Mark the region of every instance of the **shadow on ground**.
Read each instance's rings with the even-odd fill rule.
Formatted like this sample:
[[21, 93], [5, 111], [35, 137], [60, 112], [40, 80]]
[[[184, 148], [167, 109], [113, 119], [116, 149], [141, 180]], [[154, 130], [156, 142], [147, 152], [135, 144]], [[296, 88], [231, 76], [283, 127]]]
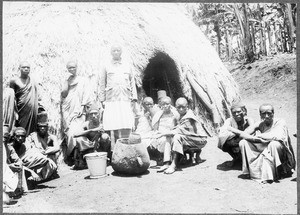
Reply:
[[221, 164], [217, 165], [217, 169], [220, 170], [225, 171], [238, 170], [242, 170], [242, 166], [241, 163], [237, 163], [232, 166], [231, 163], [233, 161], [226, 161]]

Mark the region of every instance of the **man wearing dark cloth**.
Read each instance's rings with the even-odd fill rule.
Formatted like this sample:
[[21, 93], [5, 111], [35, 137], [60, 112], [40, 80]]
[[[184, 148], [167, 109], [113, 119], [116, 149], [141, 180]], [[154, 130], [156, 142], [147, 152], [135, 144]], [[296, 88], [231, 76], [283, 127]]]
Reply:
[[4, 89], [3, 94], [3, 124], [6, 124], [8, 129], [9, 134], [11, 131], [15, 126], [15, 121], [16, 121], [18, 116], [16, 106], [15, 93], [13, 89], [8, 87]]
[[32, 132], [36, 131], [37, 120], [38, 106], [38, 94], [37, 85], [34, 81], [29, 75], [30, 71], [30, 66], [28, 62], [21, 62], [19, 68], [20, 72], [20, 76], [13, 78], [10, 82], [10, 88], [14, 89], [17, 108], [18, 116], [18, 126], [23, 127], [26, 131], [26, 136]]

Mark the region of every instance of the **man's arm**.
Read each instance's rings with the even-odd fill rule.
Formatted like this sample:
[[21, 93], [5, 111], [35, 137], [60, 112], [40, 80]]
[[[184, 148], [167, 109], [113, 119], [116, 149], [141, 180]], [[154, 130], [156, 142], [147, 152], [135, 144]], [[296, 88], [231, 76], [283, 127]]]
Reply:
[[130, 77], [131, 97], [132, 101], [137, 101], [137, 91], [135, 82], [135, 78], [132, 72], [132, 71], [131, 69]]
[[68, 94], [69, 90], [69, 82], [67, 81], [65, 81], [62, 87], [61, 97], [64, 98], [66, 98]]
[[279, 141], [283, 141], [287, 140], [287, 128], [286, 124], [284, 120], [279, 120], [274, 123], [277, 123], [273, 126], [272, 130], [266, 133], [262, 133], [257, 135], [257, 137], [262, 138], [262, 139], [270, 141], [274, 140]]
[[101, 131], [101, 132], [104, 131], [102, 125], [98, 125], [100, 126], [92, 129], [90, 129], [76, 132], [74, 135], [75, 138], [83, 136], [87, 136], [90, 132]]
[[99, 94], [99, 99], [103, 107], [103, 103], [106, 99], [105, 93], [107, 74], [106, 67], [103, 67], [100, 72], [99, 83], [99, 89], [98, 96]]
[[250, 134], [251, 134], [251, 135], [255, 133], [255, 130], [256, 132], [259, 128], [259, 126], [261, 122], [259, 122], [261, 121], [257, 122], [252, 125], [251, 125], [243, 131], [243, 133]]
[[16, 79], [14, 78], [12, 78], [9, 83], [9, 87], [15, 90], [14, 91], [16, 90]]
[[49, 139], [47, 144], [49, 145], [50, 142], [51, 144], [52, 142], [53, 146], [48, 146], [45, 151], [45, 154], [53, 154], [59, 151], [60, 149], [58, 142], [58, 141], [57, 137], [53, 135], [49, 135]]

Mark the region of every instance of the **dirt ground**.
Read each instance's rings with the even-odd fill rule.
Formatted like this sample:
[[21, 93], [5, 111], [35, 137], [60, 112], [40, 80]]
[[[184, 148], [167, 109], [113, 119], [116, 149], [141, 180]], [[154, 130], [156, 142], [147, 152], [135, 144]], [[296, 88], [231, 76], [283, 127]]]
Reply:
[[[115, 174], [110, 165], [107, 169], [108, 177], [96, 179], [88, 179], [89, 170], [74, 171], [63, 165], [59, 167], [60, 178], [39, 185], [36, 189], [31, 191], [20, 199], [17, 204], [4, 208], [4, 212], [29, 213], [118, 213], [222, 213], [289, 214], [297, 214], [297, 192], [296, 171], [291, 178], [282, 179], [279, 183], [261, 184], [255, 181], [239, 178], [241, 168], [227, 169], [225, 163], [231, 160], [230, 156], [217, 148], [217, 138], [212, 136], [204, 149], [201, 157], [207, 161], [197, 165], [184, 167], [172, 175], [166, 175], [162, 173], [157, 173], [155, 168], [149, 168], [148, 172], [142, 176], [122, 177]], [[281, 55], [271, 58], [267, 58], [245, 66], [237, 64], [228, 66], [236, 80], [240, 84], [242, 98], [248, 109], [248, 115], [257, 120], [259, 119], [258, 110], [259, 105], [267, 102], [275, 105], [275, 117], [284, 118], [289, 126], [290, 134], [296, 133], [297, 124], [296, 81], [296, 58], [292, 55]], [[291, 137], [295, 153], [297, 143], [296, 138]]]

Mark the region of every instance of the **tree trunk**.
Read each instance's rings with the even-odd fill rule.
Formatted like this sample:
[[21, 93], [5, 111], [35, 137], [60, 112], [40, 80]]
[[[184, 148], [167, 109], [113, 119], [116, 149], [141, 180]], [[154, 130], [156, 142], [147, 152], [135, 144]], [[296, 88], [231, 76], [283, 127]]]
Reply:
[[250, 29], [248, 17], [246, 6], [246, 5], [244, 2], [242, 5], [244, 18], [244, 22], [245, 40], [245, 45], [246, 51], [245, 49], [246, 57], [246, 62], [248, 63], [252, 63], [255, 59], [254, 60], [254, 55], [252, 43], [250, 31]]
[[[266, 55], [266, 45], [265, 40], [264, 29], [264, 25], [265, 25], [262, 19], [261, 13], [259, 11], [258, 13], [258, 18], [261, 22], [259, 24], [260, 40], [260, 54], [265, 55]], [[257, 10], [260, 11], [261, 9], [259, 4], [257, 4]]]
[[289, 42], [290, 50], [288, 51], [292, 52], [294, 51], [293, 49], [295, 41], [295, 36], [294, 38], [295, 30], [296, 29], [293, 21], [293, 17], [292, 13], [291, 4], [287, 3], [285, 9], [287, 18], [286, 23], [288, 27]]
[[277, 27], [275, 26], [277, 26], [275, 22], [273, 22], [274, 32], [273, 30], [274, 38], [274, 50], [276, 54], [280, 51], [278, 47], [279, 47], [278, 44], [279, 40], [278, 36]]
[[256, 46], [255, 42], [256, 44], [255, 35], [255, 24], [253, 21], [251, 24], [251, 30], [252, 44], [254, 52], [255, 54], [256, 52]]
[[286, 33], [287, 29], [285, 28], [287, 28], [285, 24], [284, 23], [283, 30], [282, 32], [281, 30], [282, 35], [281, 35], [283, 40], [282, 41], [283, 52], [288, 52], [287, 45]]
[[268, 55], [272, 54], [270, 53], [271, 49], [271, 42], [270, 27], [269, 22], [266, 22], [266, 33], [268, 40], [268, 46], [266, 46], [267, 50], [267, 55]]
[[221, 52], [220, 48], [221, 36], [220, 29], [219, 25], [217, 21], [215, 21], [214, 24], [214, 31], [216, 32], [217, 38], [217, 51], [220, 58], [221, 56]]
[[227, 26], [225, 30], [225, 34], [226, 48], [226, 54], [228, 62], [230, 58], [229, 54], [230, 56], [229, 51], [229, 38]]
[[229, 56], [229, 60], [231, 60], [233, 56], [232, 41], [232, 32], [231, 32], [228, 30], [227, 29], [228, 33], [228, 46], [229, 44], [228, 48]]
[[235, 14], [239, 22], [239, 23], [243, 38], [243, 44], [246, 61], [246, 63], [250, 63], [254, 61], [255, 60], [254, 55], [252, 44], [251, 36], [250, 34], [250, 30], [247, 12], [245, 3], [242, 3], [242, 11], [240, 11], [237, 4], [234, 4], [234, 8]]

